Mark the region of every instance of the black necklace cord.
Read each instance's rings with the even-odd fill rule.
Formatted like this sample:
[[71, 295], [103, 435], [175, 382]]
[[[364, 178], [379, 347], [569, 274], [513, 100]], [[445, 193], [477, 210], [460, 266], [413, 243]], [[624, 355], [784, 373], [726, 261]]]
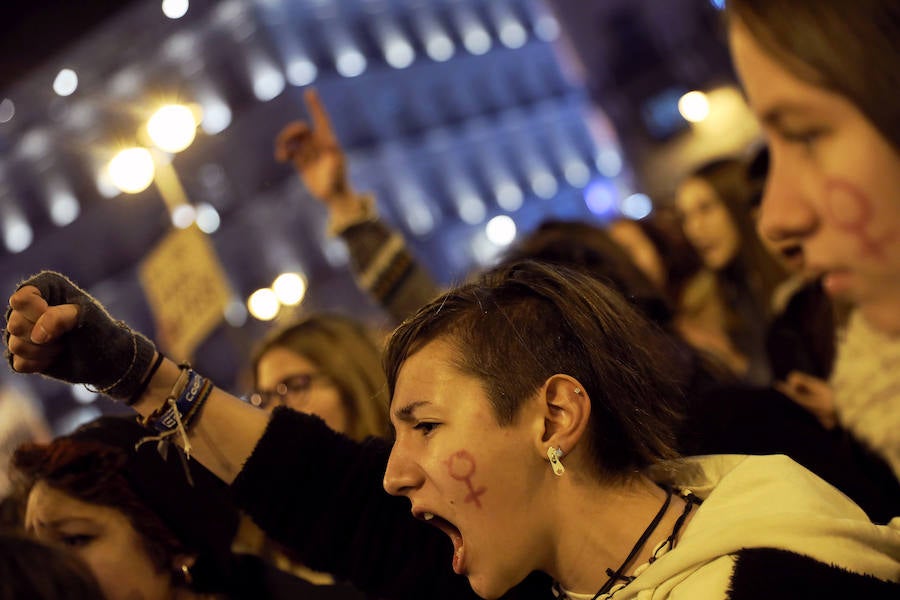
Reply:
[[[685, 506], [683, 512], [678, 518], [669, 537], [667, 538], [662, 546], [668, 546], [668, 550], [670, 550], [674, 547], [676, 538], [688, 515], [695, 505], [700, 505], [703, 501], [691, 492], [687, 491], [683, 496], [685, 502]], [[656, 556], [650, 558], [651, 563], [655, 561]]]
[[622, 574], [627, 567], [643, 547], [664, 516], [671, 502], [673, 495], [672, 487], [665, 487], [667, 493], [666, 500], [649, 525], [634, 545], [626, 558], [616, 571], [607, 568], [606, 573], [609, 577], [606, 581], [592, 598], [591, 600], [596, 600], [600, 595], [608, 592], [617, 581], [621, 580], [630, 581], [629, 577], [624, 577]]

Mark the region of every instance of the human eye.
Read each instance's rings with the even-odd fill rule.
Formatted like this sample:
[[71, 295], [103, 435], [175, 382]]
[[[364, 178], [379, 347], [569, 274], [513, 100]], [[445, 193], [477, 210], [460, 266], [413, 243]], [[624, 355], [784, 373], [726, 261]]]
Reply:
[[59, 541], [65, 546], [73, 548], [78, 548], [86, 546], [94, 540], [95, 536], [87, 534], [61, 534], [59, 537]]
[[425, 437], [429, 437], [437, 428], [441, 424], [434, 422], [419, 421], [421, 422], [416, 423], [413, 429], [418, 431], [422, 433]]
[[781, 137], [788, 143], [802, 146], [810, 150], [816, 142], [825, 134], [824, 128], [808, 127], [807, 128], [785, 129], [780, 132]]
[[308, 391], [312, 384], [312, 375], [305, 374], [303, 375], [298, 375], [284, 381], [279, 387], [279, 392], [283, 391], [283, 395], [290, 393], [300, 393]]

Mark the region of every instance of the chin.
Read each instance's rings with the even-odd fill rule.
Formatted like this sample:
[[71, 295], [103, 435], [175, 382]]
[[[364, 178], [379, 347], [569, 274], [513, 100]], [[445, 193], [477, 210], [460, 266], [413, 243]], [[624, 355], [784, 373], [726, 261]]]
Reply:
[[495, 579], [489, 577], [467, 574], [470, 585], [475, 593], [481, 598], [485, 600], [495, 600], [507, 592], [512, 586], [503, 584]]

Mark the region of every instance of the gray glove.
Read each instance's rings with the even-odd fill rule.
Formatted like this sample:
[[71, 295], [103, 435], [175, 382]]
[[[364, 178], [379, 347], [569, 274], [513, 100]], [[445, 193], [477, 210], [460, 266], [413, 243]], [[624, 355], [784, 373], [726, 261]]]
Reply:
[[[63, 349], [54, 362], [43, 374], [49, 377], [71, 383], [89, 384], [99, 392], [117, 399], [130, 399], [139, 388], [144, 374], [148, 371], [156, 351], [154, 344], [144, 336], [130, 329], [124, 322], [114, 320], [99, 302], [64, 276], [52, 271], [43, 271], [20, 283], [17, 289], [27, 285], [35, 286], [49, 305], [74, 304], [78, 306], [78, 321], [75, 327], [59, 339]], [[12, 356], [8, 353], [7, 357], [12, 367]], [[10, 335], [6, 332], [7, 346]], [[8, 320], [11, 309], [6, 314]]]

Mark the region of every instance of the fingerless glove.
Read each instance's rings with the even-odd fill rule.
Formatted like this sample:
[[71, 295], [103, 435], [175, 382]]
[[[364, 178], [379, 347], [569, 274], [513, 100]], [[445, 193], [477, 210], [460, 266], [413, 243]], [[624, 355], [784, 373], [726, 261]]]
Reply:
[[[99, 302], [64, 276], [52, 271], [43, 271], [20, 283], [17, 289], [27, 285], [35, 286], [49, 305], [74, 304], [78, 307], [78, 319], [76, 327], [59, 338], [63, 350], [54, 362], [42, 375], [71, 383], [82, 383], [92, 386], [97, 392], [105, 394], [115, 399], [130, 399], [137, 390], [154, 357], [156, 350], [153, 342], [121, 321], [114, 320]], [[8, 356], [11, 365], [13, 357]]]

